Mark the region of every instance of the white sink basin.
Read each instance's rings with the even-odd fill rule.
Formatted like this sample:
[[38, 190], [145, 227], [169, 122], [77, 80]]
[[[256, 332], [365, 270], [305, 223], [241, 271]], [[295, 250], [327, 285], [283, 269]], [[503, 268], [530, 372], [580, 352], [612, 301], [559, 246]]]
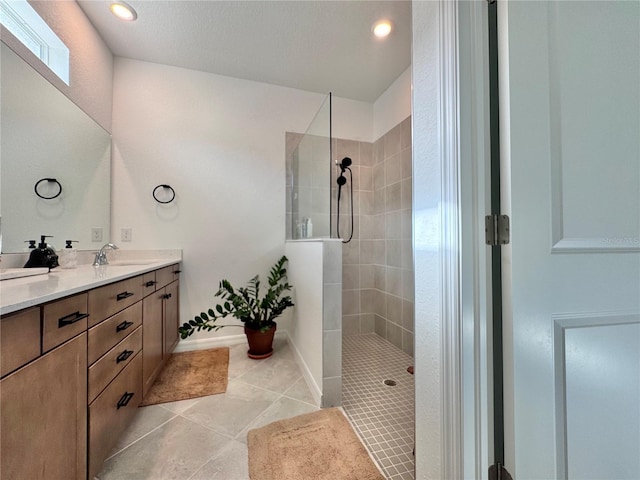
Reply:
[[155, 263], [158, 261], [156, 260], [124, 260], [120, 261], [112, 261], [107, 264], [109, 266], [143, 266]]
[[0, 269], [0, 280], [6, 280], [24, 277], [45, 274], [49, 273], [49, 268], [8, 268], [4, 269]]

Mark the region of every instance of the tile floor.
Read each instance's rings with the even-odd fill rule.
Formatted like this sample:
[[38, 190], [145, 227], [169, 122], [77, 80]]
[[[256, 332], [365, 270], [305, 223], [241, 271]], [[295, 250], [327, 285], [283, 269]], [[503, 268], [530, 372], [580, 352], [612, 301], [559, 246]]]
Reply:
[[[229, 381], [227, 392], [223, 394], [140, 408], [132, 424], [122, 437], [98, 476], [99, 480], [248, 480], [246, 435], [249, 430], [282, 419], [317, 410], [312, 397], [289, 346], [284, 339], [276, 338], [275, 354], [267, 360], [255, 361], [246, 357], [246, 345], [230, 346]], [[413, 479], [413, 379], [404, 369], [413, 361], [406, 354], [375, 334], [345, 337], [343, 348], [343, 402], [347, 413], [370, 452], [389, 479], [398, 480]], [[397, 383], [397, 387], [386, 387], [381, 381], [392, 377]]]
[[[359, 335], [343, 337], [343, 386], [342, 403], [345, 411], [370, 452], [390, 480], [414, 480], [414, 458], [412, 452], [414, 445], [414, 385], [413, 376], [406, 371], [407, 366], [413, 365], [413, 359], [395, 346], [375, 334]], [[384, 380], [394, 380], [397, 384], [391, 387], [384, 384]]]
[[244, 480], [248, 479], [246, 432], [277, 420], [317, 410], [310, 392], [295, 361], [291, 350], [284, 340], [276, 339], [276, 351], [271, 358], [259, 362], [246, 357], [246, 345], [230, 346], [229, 382], [227, 392], [223, 394], [140, 408], [134, 422], [120, 440], [98, 476], [99, 480], [169, 480]]

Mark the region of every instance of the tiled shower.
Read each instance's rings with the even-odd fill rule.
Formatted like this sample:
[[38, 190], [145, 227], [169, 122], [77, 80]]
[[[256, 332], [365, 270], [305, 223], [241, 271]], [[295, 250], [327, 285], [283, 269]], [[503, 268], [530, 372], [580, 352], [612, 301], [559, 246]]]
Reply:
[[[342, 400], [345, 411], [370, 452], [389, 480], [414, 480], [414, 377], [406, 369], [413, 364], [414, 300], [412, 236], [412, 172], [411, 117], [408, 117], [373, 143], [336, 139], [334, 145], [334, 159], [338, 161], [347, 156], [353, 160], [353, 187], [354, 235], [351, 241], [343, 245], [342, 322], [343, 331]], [[340, 222], [341, 238], [348, 238], [350, 231], [350, 196], [343, 186]], [[340, 169], [333, 168], [333, 186]], [[331, 213], [337, 213], [334, 205]]]
[[[351, 235], [353, 210], [353, 235], [350, 241], [342, 244], [342, 405], [357, 431], [387, 477], [394, 480], [412, 480], [414, 475], [413, 445], [414, 441], [414, 399], [413, 376], [406, 369], [413, 364], [414, 324], [414, 298], [412, 232], [412, 172], [411, 117], [406, 118], [374, 142], [330, 138], [330, 128], [319, 132], [328, 116], [318, 115], [306, 135], [286, 133], [287, 169], [287, 239], [293, 240], [308, 237], [337, 237], [339, 223], [340, 238], [347, 240]], [[350, 171], [344, 171], [348, 181], [341, 191], [340, 216], [338, 221], [338, 186], [336, 181], [342, 170], [335, 163], [346, 157], [351, 159]], [[307, 217], [313, 221], [313, 235], [305, 235], [300, 228]]]
[[[413, 321], [414, 301], [412, 244], [411, 240], [412, 224], [411, 117], [407, 118], [373, 143], [339, 139], [335, 140], [334, 158], [339, 160], [346, 156], [353, 160], [354, 206], [354, 234], [351, 242], [343, 245], [343, 336], [374, 332], [413, 357]], [[348, 192], [343, 188], [343, 200], [341, 204], [341, 236], [345, 238], [350, 230]], [[335, 167], [332, 172], [335, 177], [340, 171]]]

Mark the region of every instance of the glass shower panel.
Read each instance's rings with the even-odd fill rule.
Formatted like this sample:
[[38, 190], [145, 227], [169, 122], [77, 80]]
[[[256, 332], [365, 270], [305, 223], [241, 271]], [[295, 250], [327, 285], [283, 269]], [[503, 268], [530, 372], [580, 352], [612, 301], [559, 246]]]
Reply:
[[289, 224], [287, 230], [287, 239], [318, 238], [330, 238], [330, 214], [331, 210], [330, 181], [331, 159], [331, 93], [324, 101], [304, 135], [287, 133], [287, 171], [288, 175], [287, 182], [287, 220]]

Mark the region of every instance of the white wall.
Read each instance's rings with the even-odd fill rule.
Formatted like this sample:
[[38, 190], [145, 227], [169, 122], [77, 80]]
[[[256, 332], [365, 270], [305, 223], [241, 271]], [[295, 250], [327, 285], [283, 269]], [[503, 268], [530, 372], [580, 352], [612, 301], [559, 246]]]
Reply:
[[342, 383], [342, 324], [341, 320], [342, 302], [342, 244], [340, 239], [288, 240], [284, 249], [289, 260], [288, 275], [289, 281], [295, 288], [293, 315], [288, 334], [294, 351], [306, 381], [318, 405], [324, 408], [341, 405]]
[[413, 203], [415, 290], [415, 375], [416, 479], [443, 479], [443, 439], [442, 371], [441, 319], [442, 299], [440, 252], [442, 245], [441, 215], [442, 171], [441, 167], [440, 94], [441, 85], [439, 64], [440, 56], [440, 2], [413, 2], [413, 112], [412, 116], [413, 136]]
[[107, 131], [111, 132], [113, 56], [104, 42], [75, 1], [29, 1], [31, 5], [70, 50], [70, 85], [67, 85], [61, 80], [29, 50], [6, 29], [2, 28], [2, 41], [6, 44], [82, 109]]
[[319, 406], [322, 392], [323, 372], [323, 345], [321, 340], [323, 335], [323, 245], [322, 241], [297, 241], [286, 243], [286, 254], [289, 260], [288, 279], [295, 289], [293, 313], [293, 321], [289, 330], [289, 335], [300, 364], [303, 365], [304, 376]]
[[376, 141], [382, 136], [406, 118], [411, 115], [411, 88], [412, 82], [410, 65], [375, 102], [373, 106], [373, 136], [372, 141]]
[[370, 142], [373, 142], [373, 104], [337, 97], [333, 96], [332, 107], [332, 134], [333, 138], [338, 138]]
[[[304, 132], [324, 99], [324, 95], [178, 68], [116, 57], [114, 65], [112, 224], [112, 239], [123, 248], [182, 248], [184, 257], [181, 299], [181, 321], [188, 320], [211, 304], [220, 279], [227, 278], [234, 284], [243, 283], [257, 273], [264, 275], [285, 249], [285, 131]], [[345, 138], [371, 138], [371, 123], [363, 120], [371, 117], [371, 104], [334, 98], [335, 111], [354, 121], [334, 125], [334, 135]], [[176, 190], [176, 201], [166, 206], [157, 205], [151, 194], [154, 186], [167, 183]], [[132, 243], [120, 242], [120, 230], [125, 227], [133, 228]], [[200, 333], [200, 337], [216, 334]]]

